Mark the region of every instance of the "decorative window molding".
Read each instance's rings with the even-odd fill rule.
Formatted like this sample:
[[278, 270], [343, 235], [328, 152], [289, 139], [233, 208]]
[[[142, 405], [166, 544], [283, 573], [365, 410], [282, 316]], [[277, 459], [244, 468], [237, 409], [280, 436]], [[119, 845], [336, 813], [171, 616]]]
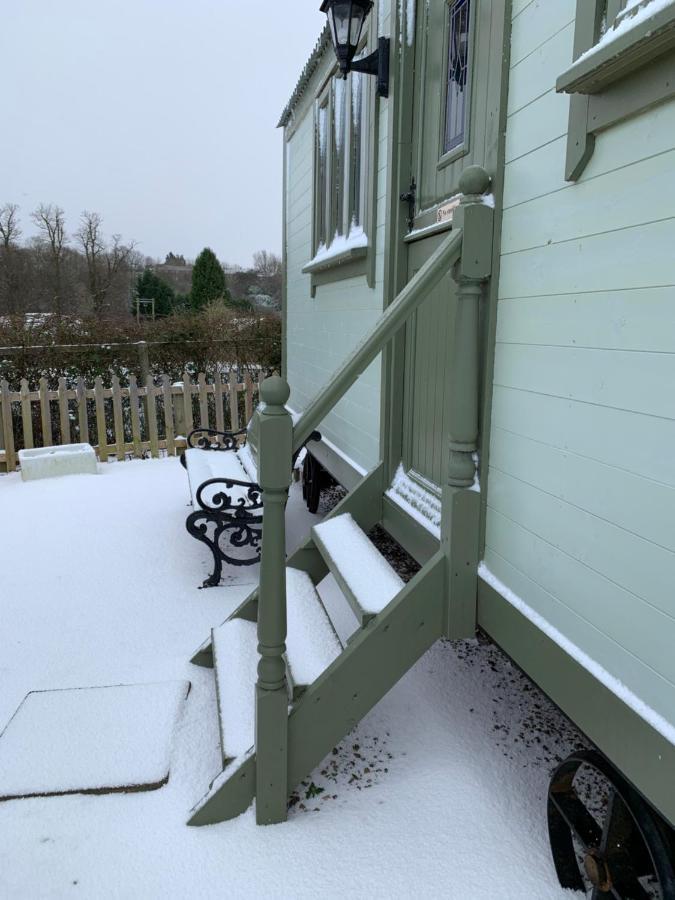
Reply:
[[454, 0], [449, 9], [446, 85], [445, 122], [443, 141], [443, 153], [451, 152], [464, 143], [468, 113], [468, 97], [470, 62], [470, 0]]
[[444, 52], [445, 67], [443, 105], [443, 125], [441, 130], [438, 169], [444, 168], [469, 152], [469, 127], [471, 112], [472, 79], [475, 31], [475, 4], [468, 0], [446, 0], [446, 42]]
[[320, 284], [365, 273], [372, 287], [374, 220], [373, 203], [374, 105], [371, 81], [363, 74], [351, 72], [346, 80], [332, 75], [315, 101], [313, 225], [312, 258], [303, 268], [303, 272], [312, 276], [312, 292]]
[[566, 180], [578, 180], [593, 152], [595, 136], [600, 131], [647, 108], [675, 96], [675, 13], [675, 0], [577, 0], [574, 51], [575, 62], [556, 80], [556, 91], [571, 93], [566, 170]]

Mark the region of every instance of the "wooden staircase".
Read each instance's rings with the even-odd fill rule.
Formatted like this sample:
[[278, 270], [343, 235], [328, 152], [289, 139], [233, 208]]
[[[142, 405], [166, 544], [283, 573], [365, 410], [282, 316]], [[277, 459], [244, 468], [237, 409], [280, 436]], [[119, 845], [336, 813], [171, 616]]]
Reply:
[[[215, 669], [224, 769], [191, 813], [190, 825], [212, 824], [241, 814], [256, 796], [256, 820], [260, 825], [285, 821], [291, 791], [390, 689], [440, 636], [465, 637], [475, 633], [479, 495], [473, 489], [478, 433], [479, 310], [484, 284], [491, 274], [493, 207], [483, 199], [491, 183], [486, 171], [472, 165], [463, 171], [459, 186], [463, 195], [449, 234], [389, 306], [373, 328], [293, 424], [287, 408], [289, 385], [277, 375], [264, 381], [255, 420], [258, 437], [258, 480], [264, 496], [264, 526], [259, 587], [199, 649], [191, 661]], [[453, 298], [454, 344], [449, 348], [452, 386], [443, 415], [449, 424], [446, 480], [442, 486], [441, 536], [422, 560], [414, 548], [429, 544], [413, 534], [408, 550], [423, 564], [421, 570], [405, 585], [369, 540], [366, 534], [390, 514], [385, 491], [399, 460], [386, 460], [369, 473], [311, 533], [303, 546], [285, 559], [285, 510], [294, 455], [352, 385], [397, 334], [449, 270], [458, 286]], [[329, 573], [333, 575], [338, 604], [324, 604], [316, 588]], [[405, 546], [402, 527], [390, 532]], [[345, 630], [339, 623], [351, 616], [354, 626]]]
[[[440, 550], [406, 586], [368, 537], [377, 503], [365, 503], [367, 495], [380, 483], [382, 471], [380, 466], [319, 525], [314, 527], [305, 545], [290, 558], [286, 569], [287, 633], [285, 654], [288, 698], [288, 785], [291, 791], [391, 688], [411, 666], [444, 632], [445, 559]], [[229, 619], [212, 632], [211, 640], [200, 648], [192, 662], [214, 667], [224, 770], [190, 814], [190, 825], [212, 824], [238, 815], [250, 805], [255, 793], [255, 687], [258, 659], [256, 622], [257, 596], [255, 592]], [[325, 608], [315, 586], [329, 573], [334, 576], [343, 608]], [[345, 632], [343, 623], [350, 618], [354, 625]]]

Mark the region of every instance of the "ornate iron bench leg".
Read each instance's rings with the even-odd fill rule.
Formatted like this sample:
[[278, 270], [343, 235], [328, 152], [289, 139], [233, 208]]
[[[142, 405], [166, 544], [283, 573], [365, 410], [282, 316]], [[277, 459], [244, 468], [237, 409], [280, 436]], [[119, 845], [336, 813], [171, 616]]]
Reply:
[[[220, 585], [223, 562], [233, 566], [246, 566], [258, 564], [260, 557], [260, 549], [262, 533], [262, 516], [233, 516], [206, 510], [198, 509], [187, 516], [186, 527], [189, 534], [209, 547], [213, 557], [214, 567], [212, 574], [205, 579], [201, 587], [205, 588]], [[247, 556], [232, 556], [226, 552], [221, 544], [221, 540], [231, 546], [237, 548], [252, 547], [252, 552]]]

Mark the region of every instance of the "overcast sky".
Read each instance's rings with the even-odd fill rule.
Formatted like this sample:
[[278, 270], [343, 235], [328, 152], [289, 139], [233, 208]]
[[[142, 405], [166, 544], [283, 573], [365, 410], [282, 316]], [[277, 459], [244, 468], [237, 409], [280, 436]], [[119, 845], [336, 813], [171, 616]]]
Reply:
[[0, 103], [0, 201], [20, 204], [25, 237], [31, 233], [29, 213], [40, 201], [57, 203], [65, 209], [69, 231], [74, 231], [82, 209], [101, 213], [105, 231], [138, 240], [141, 253], [160, 258], [170, 251], [192, 257], [209, 244], [223, 261], [248, 265], [255, 249], [281, 250], [282, 141], [276, 123], [325, 22], [317, 0], [21, 0], [0, 0], [0, 65], [4, 75]]

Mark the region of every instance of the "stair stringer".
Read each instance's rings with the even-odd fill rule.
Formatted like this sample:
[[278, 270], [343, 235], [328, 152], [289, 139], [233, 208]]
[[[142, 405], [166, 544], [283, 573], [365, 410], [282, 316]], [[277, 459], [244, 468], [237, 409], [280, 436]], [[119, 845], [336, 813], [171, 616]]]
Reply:
[[389, 691], [414, 664], [443, 634], [446, 560], [440, 551], [414, 577], [385, 609], [360, 631], [334, 663], [307, 689], [290, 713], [288, 735], [289, 785], [296, 786], [332, 749]]
[[[384, 463], [380, 462], [328, 513], [324, 520], [346, 513], [350, 513], [359, 526], [367, 533], [382, 520], [384, 482]], [[308, 536], [307, 540], [287, 558], [286, 565], [307, 572], [316, 584], [328, 574], [328, 568], [321, 555], [314, 545], [312, 538]], [[225, 621], [235, 618], [242, 618], [253, 622], [257, 621], [258, 588], [256, 587]], [[192, 655], [190, 663], [209, 668], [213, 667], [212, 643], [210, 635]]]
[[[288, 724], [288, 784], [294, 788], [372, 708], [443, 634], [446, 561], [440, 550], [401, 591], [388, 607], [359, 632], [335, 661], [302, 695], [292, 708]], [[255, 754], [251, 753], [227, 778], [225, 771], [213, 782], [209, 791], [193, 810], [188, 824], [197, 826], [217, 823], [237, 816], [248, 808], [255, 795]]]

